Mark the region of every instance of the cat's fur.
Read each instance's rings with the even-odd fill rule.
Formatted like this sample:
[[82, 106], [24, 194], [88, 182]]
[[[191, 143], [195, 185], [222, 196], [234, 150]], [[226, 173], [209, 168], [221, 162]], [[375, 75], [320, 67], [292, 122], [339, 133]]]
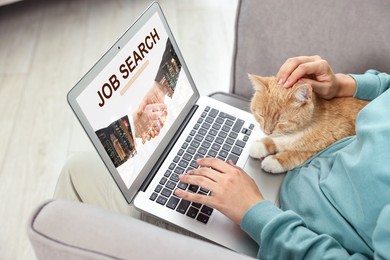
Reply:
[[314, 93], [310, 84], [298, 83], [288, 90], [277, 84], [276, 77], [263, 77], [252, 75], [248, 75], [255, 89], [255, 93], [251, 102], [251, 109], [254, 116], [259, 123], [262, 130], [267, 136], [253, 143], [250, 152], [251, 157], [263, 159], [261, 166], [265, 171], [273, 173], [279, 173], [287, 171], [301, 164], [312, 156], [338, 140], [355, 134], [355, 121], [357, 113], [369, 102], [350, 97], [336, 98], [329, 100], [321, 98]]

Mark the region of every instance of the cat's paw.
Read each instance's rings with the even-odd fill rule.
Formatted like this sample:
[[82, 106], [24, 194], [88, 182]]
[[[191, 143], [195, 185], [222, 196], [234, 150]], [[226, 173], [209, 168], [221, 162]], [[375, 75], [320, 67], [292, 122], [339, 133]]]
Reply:
[[258, 140], [253, 143], [252, 144], [250, 148], [249, 155], [253, 158], [260, 159], [265, 157], [270, 154], [269, 153], [266, 148], [266, 147], [262, 141], [260, 140]]
[[271, 173], [276, 174], [282, 173], [287, 171], [288, 170], [284, 168], [276, 158], [275, 156], [268, 156], [266, 157], [265, 157], [261, 164], [262, 169], [266, 171]]

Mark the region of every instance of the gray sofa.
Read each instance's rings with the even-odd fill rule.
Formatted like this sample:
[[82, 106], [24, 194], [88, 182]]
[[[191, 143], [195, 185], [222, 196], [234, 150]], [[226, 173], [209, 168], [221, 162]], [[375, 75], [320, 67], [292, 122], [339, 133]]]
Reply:
[[[215, 93], [212, 97], [245, 109], [249, 108], [249, 100], [252, 95], [252, 89], [247, 79], [247, 72], [263, 75], [274, 75], [280, 66], [288, 57], [317, 54], [328, 60], [335, 72], [361, 73], [370, 68], [390, 72], [390, 1], [386, 0], [371, 1], [355, 0], [330, 0], [326, 1], [316, 0], [241, 0], [238, 5], [236, 26], [235, 49], [232, 65], [231, 93]], [[28, 227], [28, 234], [38, 259], [176, 259], [184, 257], [188, 259], [245, 259], [246, 257], [213, 244], [168, 231], [129, 217], [117, 214], [92, 206], [74, 202], [51, 200], [40, 205], [32, 215]]]

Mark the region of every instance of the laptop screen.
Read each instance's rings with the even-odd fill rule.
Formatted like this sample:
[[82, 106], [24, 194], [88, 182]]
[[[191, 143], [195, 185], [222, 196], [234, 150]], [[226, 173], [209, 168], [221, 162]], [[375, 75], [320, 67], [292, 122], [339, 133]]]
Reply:
[[78, 106], [89, 125], [96, 138], [90, 138], [100, 141], [100, 154], [104, 150], [119, 175], [125, 186], [129, 189], [139, 174], [150, 161], [153, 154], [173, 127], [177, 128], [182, 118], [181, 114], [186, 105], [194, 96], [194, 90], [190, 83], [186, 70], [184, 70], [181, 57], [175, 49], [175, 43], [158, 12], [154, 12], [137, 30], [123, 46], [117, 46], [118, 51], [112, 59], [101, 70], [80, 93], [75, 99]]

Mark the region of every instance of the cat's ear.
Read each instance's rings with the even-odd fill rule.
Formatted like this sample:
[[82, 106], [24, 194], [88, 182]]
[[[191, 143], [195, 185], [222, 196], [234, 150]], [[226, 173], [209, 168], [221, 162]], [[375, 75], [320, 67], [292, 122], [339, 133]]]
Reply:
[[266, 78], [259, 76], [251, 74], [248, 73], [248, 77], [250, 80], [253, 86], [256, 91], [263, 92], [268, 84], [268, 80]]
[[293, 96], [296, 101], [301, 104], [308, 103], [312, 98], [312, 88], [310, 84], [304, 84], [300, 86], [294, 91]]

